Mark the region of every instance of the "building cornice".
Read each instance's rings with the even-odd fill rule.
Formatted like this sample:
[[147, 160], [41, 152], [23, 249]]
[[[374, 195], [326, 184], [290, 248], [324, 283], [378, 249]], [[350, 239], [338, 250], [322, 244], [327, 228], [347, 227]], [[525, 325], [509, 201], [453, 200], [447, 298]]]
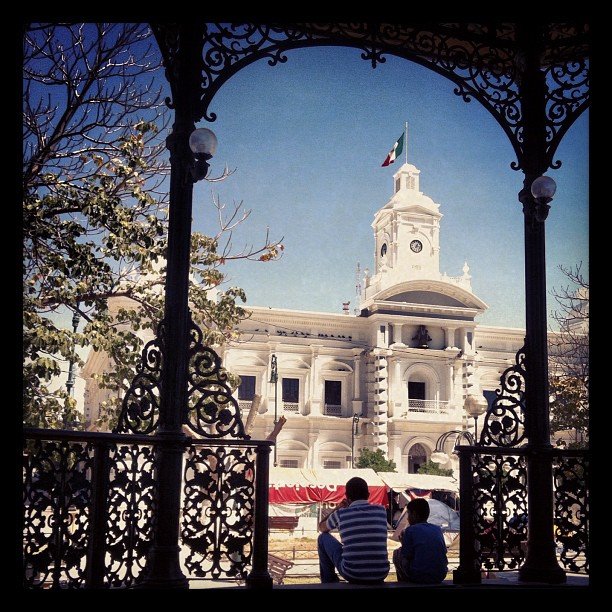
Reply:
[[483, 311], [476, 308], [472, 308], [451, 306], [440, 306], [425, 304], [421, 304], [402, 302], [394, 302], [383, 300], [372, 300], [363, 304], [367, 309], [369, 318], [378, 314], [390, 316], [388, 315], [420, 317], [425, 321], [432, 318], [439, 319], [447, 319], [448, 324], [455, 322], [459, 326], [464, 326], [468, 324], [476, 325], [474, 318]]

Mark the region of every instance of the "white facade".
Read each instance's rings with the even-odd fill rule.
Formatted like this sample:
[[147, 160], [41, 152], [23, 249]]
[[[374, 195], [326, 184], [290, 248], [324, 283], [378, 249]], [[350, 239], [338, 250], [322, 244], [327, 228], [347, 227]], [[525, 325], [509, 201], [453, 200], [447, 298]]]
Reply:
[[[262, 396], [251, 437], [264, 438], [272, 430], [275, 416], [286, 415], [287, 422], [277, 439], [276, 457], [279, 467], [348, 468], [361, 447], [379, 448], [397, 464], [399, 471], [413, 472], [431, 456], [440, 435], [455, 428], [473, 428], [463, 409], [467, 390], [491, 392], [498, 388], [500, 374], [511, 364], [524, 339], [524, 330], [481, 326], [475, 320], [488, 306], [472, 293], [469, 267], [465, 263], [462, 275], [454, 277], [439, 272], [440, 206], [419, 190], [419, 170], [406, 163], [393, 175], [394, 194], [373, 218], [375, 259], [372, 276], [366, 270], [359, 314], [316, 312], [250, 307], [251, 317], [240, 324], [241, 343], [227, 345], [219, 351], [225, 367], [242, 377], [243, 383], [235, 394], [246, 416], [254, 394]], [[93, 356], [84, 373], [89, 376], [85, 410], [92, 421], [104, 394], [90, 377], [104, 366]], [[277, 356], [278, 383], [270, 383], [272, 354]]]

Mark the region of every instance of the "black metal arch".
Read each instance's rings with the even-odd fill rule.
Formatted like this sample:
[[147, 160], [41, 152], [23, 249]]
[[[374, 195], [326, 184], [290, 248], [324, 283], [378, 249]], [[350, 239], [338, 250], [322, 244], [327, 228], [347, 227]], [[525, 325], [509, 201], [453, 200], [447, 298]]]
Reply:
[[[486, 445], [488, 455], [501, 456], [522, 441], [522, 422], [528, 444], [514, 453], [527, 458], [529, 534], [527, 555], [519, 579], [555, 584], [566, 580], [554, 554], [552, 453], [549, 432], [544, 219], [536, 214], [538, 204], [529, 187], [549, 167], [559, 167], [552, 157], [563, 135], [588, 105], [588, 26], [583, 23], [543, 23], [329, 24], [208, 24], [195, 21], [181, 24], [151, 24], [163, 55], [176, 116], [168, 143], [171, 164], [168, 251], [164, 320], [156, 341], [144, 347], [143, 360], [123, 408], [130, 411], [120, 423], [128, 428], [158, 429], [162, 443], [157, 458], [157, 513], [145, 587], [186, 588], [188, 583], [180, 568], [178, 521], [183, 473], [184, 424], [205, 438], [246, 437], [240, 415], [214, 351], [202, 345], [200, 332], [190, 319], [188, 293], [189, 251], [193, 197], [193, 154], [188, 143], [196, 121], [216, 119], [207, 109], [219, 88], [234, 74], [256, 60], [266, 58], [271, 65], [286, 61], [285, 51], [302, 47], [329, 45], [359, 47], [374, 66], [384, 61], [383, 53], [397, 55], [426, 66], [457, 83], [455, 92], [465, 100], [476, 99], [490, 111], [509, 137], [519, 160], [512, 166], [526, 173], [518, 200], [523, 204], [525, 231], [526, 339], [515, 366], [504, 373], [505, 386], [486, 418], [479, 446], [460, 445], [462, 505], [474, 496], [472, 460]], [[267, 570], [267, 482], [269, 441], [259, 444], [254, 516], [253, 565], [247, 584], [269, 588], [273, 582]], [[471, 511], [462, 512], [461, 565], [455, 573], [456, 582], [480, 582]]]
[[[499, 23], [467, 24], [459, 23], [412, 25], [380, 23], [350, 23], [236, 24], [206, 23], [200, 25], [201, 61], [198, 67], [202, 80], [193, 90], [192, 107], [193, 121], [217, 119], [215, 113], [209, 112], [209, 106], [222, 85], [238, 72], [258, 60], [267, 59], [271, 66], [287, 62], [286, 52], [294, 49], [325, 46], [344, 46], [363, 50], [361, 57], [376, 66], [386, 61], [385, 53], [415, 62], [451, 80], [456, 86], [453, 92], [467, 102], [475, 99], [487, 109], [508, 136], [518, 160], [511, 167], [531, 172], [524, 135], [525, 123], [522, 101], [526, 93], [527, 71], [534, 70], [545, 94], [543, 108], [546, 150], [539, 153], [538, 167], [542, 172], [548, 167], [557, 168], [562, 164], [552, 159], [564, 134], [589, 104], [588, 26], [584, 22], [545, 24]], [[174, 99], [178, 93], [174, 89], [179, 80], [175, 78], [180, 46], [180, 29], [178, 25], [151, 23], [164, 59]]]

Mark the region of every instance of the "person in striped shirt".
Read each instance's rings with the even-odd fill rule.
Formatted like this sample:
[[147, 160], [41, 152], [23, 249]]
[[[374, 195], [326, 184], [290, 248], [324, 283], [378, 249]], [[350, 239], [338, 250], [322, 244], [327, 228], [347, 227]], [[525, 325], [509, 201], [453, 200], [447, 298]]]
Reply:
[[[384, 506], [368, 503], [369, 491], [366, 481], [359, 477], [353, 477], [346, 484], [346, 498], [328, 515], [319, 524], [318, 550], [321, 583], [340, 582], [337, 573], [351, 584], [382, 583], [388, 574], [390, 568], [387, 550], [387, 518]], [[338, 529], [341, 542], [329, 532]]]

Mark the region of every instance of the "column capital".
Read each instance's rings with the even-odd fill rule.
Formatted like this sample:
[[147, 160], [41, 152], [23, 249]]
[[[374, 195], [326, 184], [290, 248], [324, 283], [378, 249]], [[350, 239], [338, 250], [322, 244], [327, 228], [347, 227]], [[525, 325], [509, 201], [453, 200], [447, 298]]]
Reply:
[[313, 344], [310, 345], [311, 355], [312, 357], [316, 357], [319, 356], [319, 352], [322, 346], [320, 345], [311, 345]]

